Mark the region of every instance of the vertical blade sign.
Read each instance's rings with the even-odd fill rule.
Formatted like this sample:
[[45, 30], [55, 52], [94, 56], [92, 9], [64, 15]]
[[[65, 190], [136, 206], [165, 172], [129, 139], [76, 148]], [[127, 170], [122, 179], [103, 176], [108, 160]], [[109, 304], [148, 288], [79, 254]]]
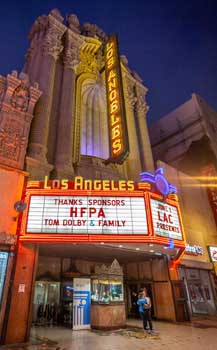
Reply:
[[109, 163], [115, 163], [122, 164], [129, 154], [129, 143], [128, 138], [126, 117], [124, 100], [122, 79], [120, 61], [118, 49], [118, 42], [116, 34], [109, 37], [105, 47], [105, 72], [106, 80], [107, 102], [108, 118], [109, 130], [110, 152], [110, 158], [106, 161]]

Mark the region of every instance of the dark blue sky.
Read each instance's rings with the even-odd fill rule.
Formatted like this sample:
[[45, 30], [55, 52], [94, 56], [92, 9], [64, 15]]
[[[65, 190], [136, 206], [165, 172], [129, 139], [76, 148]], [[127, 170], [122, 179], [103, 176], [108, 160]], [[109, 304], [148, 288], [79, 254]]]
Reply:
[[0, 74], [5, 75], [15, 69], [21, 70], [24, 61], [24, 57], [28, 44], [27, 35], [32, 24], [36, 17], [42, 14], [48, 14], [51, 9], [58, 8], [64, 16], [69, 13], [76, 13], [81, 23], [88, 22], [97, 23], [107, 34], [118, 33], [121, 53], [127, 55], [129, 62], [129, 66], [141, 76], [145, 84], [149, 89], [147, 99], [150, 107], [149, 122], [153, 122], [190, 98], [193, 91], [197, 92], [212, 106], [217, 109], [217, 0], [112, 0], [108, 1], [102, 0], [77, 0], [52, 0], [13, 1], [7, 0], [1, 3], [0, 18]]

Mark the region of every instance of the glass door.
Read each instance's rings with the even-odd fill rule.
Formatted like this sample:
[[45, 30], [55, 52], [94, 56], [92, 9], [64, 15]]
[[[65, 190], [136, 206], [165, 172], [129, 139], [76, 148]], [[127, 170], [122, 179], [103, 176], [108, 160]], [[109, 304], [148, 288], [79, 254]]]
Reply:
[[63, 282], [61, 285], [61, 324], [66, 327], [68, 328], [72, 328], [73, 320], [73, 296], [74, 292], [73, 283], [72, 281], [67, 281], [69, 282]]
[[33, 323], [41, 325], [53, 324], [57, 324], [58, 320], [59, 305], [60, 293], [60, 283], [58, 282], [36, 281], [35, 286], [33, 305]]

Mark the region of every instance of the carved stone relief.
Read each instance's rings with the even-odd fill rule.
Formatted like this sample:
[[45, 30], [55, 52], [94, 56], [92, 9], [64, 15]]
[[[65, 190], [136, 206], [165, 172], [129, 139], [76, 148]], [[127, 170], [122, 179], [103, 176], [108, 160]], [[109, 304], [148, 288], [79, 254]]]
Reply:
[[95, 75], [98, 71], [98, 64], [96, 55], [93, 55], [92, 53], [81, 51], [80, 54], [80, 59], [81, 61], [79, 65], [77, 70], [77, 74], [84, 73], [95, 73]]
[[0, 157], [3, 157], [9, 159], [9, 160], [18, 161], [20, 150], [23, 146], [25, 143], [25, 137], [23, 137], [23, 125], [19, 122], [11, 118], [5, 121], [4, 125], [1, 126], [0, 133]]
[[43, 43], [43, 50], [44, 54], [46, 54], [50, 55], [56, 59], [58, 58], [63, 49], [63, 46], [61, 41], [62, 35], [62, 33], [61, 33], [55, 28], [50, 27], [47, 32], [45, 39]]
[[11, 100], [11, 105], [18, 110], [26, 112], [28, 108], [29, 98], [29, 89], [22, 81], [21, 85], [14, 90]]
[[[0, 84], [2, 98], [2, 103], [0, 106], [0, 162], [4, 164], [22, 169], [24, 161], [30, 125], [33, 115], [32, 115], [35, 104], [42, 93], [38, 90], [38, 86], [30, 87], [29, 83], [29, 79], [27, 75], [22, 72], [19, 77], [16, 71], [13, 71], [11, 75], [10, 73], [5, 80], [5, 84]], [[3, 81], [1, 78], [0, 83]]]

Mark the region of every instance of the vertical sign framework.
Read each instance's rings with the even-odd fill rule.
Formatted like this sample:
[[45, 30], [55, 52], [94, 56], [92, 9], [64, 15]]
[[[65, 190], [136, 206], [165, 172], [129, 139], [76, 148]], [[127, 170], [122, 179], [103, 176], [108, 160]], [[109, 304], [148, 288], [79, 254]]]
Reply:
[[124, 101], [123, 89], [120, 62], [118, 48], [118, 42], [117, 35], [113, 35], [109, 37], [105, 47], [105, 65], [106, 83], [107, 99], [108, 119], [109, 129], [110, 151], [110, 157], [107, 162], [122, 164], [127, 157], [129, 153], [129, 142], [128, 138], [126, 117]]

